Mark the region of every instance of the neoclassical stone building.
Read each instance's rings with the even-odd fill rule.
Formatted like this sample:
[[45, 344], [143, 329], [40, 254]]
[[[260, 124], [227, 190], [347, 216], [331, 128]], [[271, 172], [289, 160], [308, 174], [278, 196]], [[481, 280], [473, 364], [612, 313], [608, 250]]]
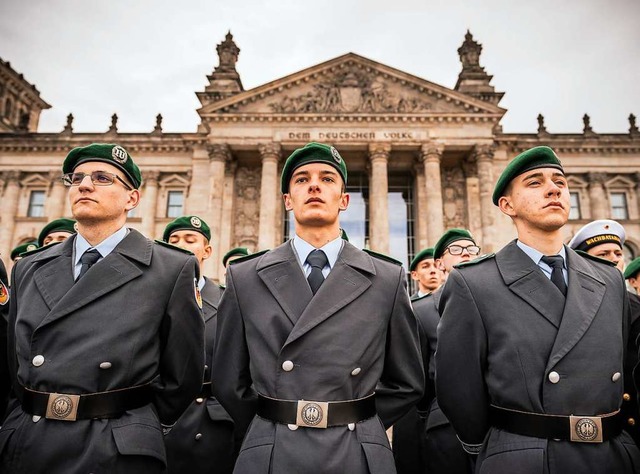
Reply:
[[130, 152], [143, 171], [142, 203], [130, 214], [129, 225], [154, 238], [161, 236], [163, 228], [173, 217], [186, 213], [200, 215], [212, 228], [214, 252], [204, 271], [217, 281], [223, 278], [221, 256], [233, 246], [246, 246], [253, 250], [275, 247], [294, 231], [279, 194], [279, 175], [284, 159], [292, 150], [312, 140], [336, 145], [348, 164], [351, 205], [340, 221], [354, 244], [391, 255], [407, 264], [419, 249], [433, 244], [447, 227], [468, 227], [487, 253], [498, 249], [515, 236], [513, 225], [491, 203], [493, 184], [510, 159], [526, 148], [543, 144], [553, 147], [562, 159], [571, 184], [572, 209], [566, 240], [583, 224], [596, 218], [616, 218], [628, 231], [628, 258], [640, 254], [640, 133], [631, 114], [628, 134], [597, 133], [591, 129], [588, 116], [584, 116], [584, 130], [574, 134], [547, 133], [542, 115], [536, 133], [503, 133], [499, 122], [507, 111], [498, 105], [504, 93], [496, 92], [479, 60], [482, 48], [468, 32], [459, 51], [462, 69], [453, 90], [351, 53], [245, 91], [235, 66], [240, 52], [230, 33], [217, 47], [219, 62], [203, 92], [197, 92], [201, 122], [195, 133], [163, 133], [161, 115], [151, 133], [119, 133], [115, 114], [108, 132], [74, 133], [72, 115], [61, 133], [37, 133], [39, 112], [49, 107], [35, 88], [5, 62], [0, 62], [0, 193], [3, 210], [0, 219], [0, 252], [6, 264], [11, 247], [35, 237], [48, 220], [71, 215], [59, 175], [62, 161], [71, 148], [95, 142], [118, 142]]

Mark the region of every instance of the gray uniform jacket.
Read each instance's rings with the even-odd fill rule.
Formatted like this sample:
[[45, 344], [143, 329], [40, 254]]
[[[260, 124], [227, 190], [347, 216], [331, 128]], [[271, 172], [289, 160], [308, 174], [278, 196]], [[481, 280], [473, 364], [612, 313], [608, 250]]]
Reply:
[[163, 472], [165, 467], [165, 450], [161, 426], [173, 424], [201, 389], [204, 366], [204, 322], [194, 294], [197, 261], [192, 255], [154, 243], [132, 229], [109, 255], [97, 263], [76, 283], [73, 278], [72, 259], [75, 236], [60, 244], [49, 246], [20, 260], [13, 269], [9, 321], [9, 353], [15, 355], [10, 364], [13, 382], [37, 391], [73, 394], [84, 394], [121, 389], [152, 382], [153, 398], [150, 404], [126, 412], [118, 418], [69, 421], [50, 420], [25, 413], [19, 404], [12, 409], [0, 431], [0, 471], [15, 473], [64, 473]]
[[9, 374], [7, 356], [7, 322], [9, 306], [9, 295], [8, 291], [9, 287], [6, 269], [1, 259], [0, 260], [0, 350], [0, 425], [1, 427], [7, 405], [11, 384]]
[[442, 317], [438, 330], [438, 349], [436, 353], [436, 386], [439, 403], [461, 440], [470, 444], [483, 444], [476, 465], [476, 473], [566, 473], [570, 472], [609, 473], [640, 472], [640, 452], [626, 432], [604, 443], [580, 443], [523, 436], [491, 427], [489, 405], [536, 413], [564, 415], [596, 415], [614, 412], [620, 407], [623, 390], [622, 372], [629, 314], [628, 300], [622, 275], [616, 268], [587, 259], [567, 247], [568, 289], [566, 299], [533, 261], [513, 241], [496, 254], [460, 267], [451, 273], [443, 291], [440, 307]]
[[[168, 472], [179, 474], [183, 473], [196, 474], [214, 473], [221, 474], [232, 472], [234, 463], [234, 442], [233, 438], [234, 424], [230, 416], [213, 396], [204, 397], [200, 393], [183, 414], [165, 438], [168, 462]], [[222, 291], [213, 281], [207, 279], [201, 292], [205, 322], [205, 340], [206, 360], [204, 380], [210, 382], [210, 371], [217, 326], [217, 310]]]
[[[424, 383], [416, 320], [407, 295], [404, 271], [400, 266], [369, 255], [346, 242], [333, 268], [314, 297], [289, 241], [266, 254], [232, 264], [227, 273], [227, 285], [219, 309], [219, 322], [213, 370], [214, 393], [235, 420], [240, 430], [248, 429], [234, 473], [395, 473], [394, 462], [385, 430], [404, 414], [421, 396]], [[367, 396], [375, 392], [378, 415], [349, 427], [341, 426], [322, 429], [287, 426], [256, 417], [256, 392], [277, 399], [325, 401], [351, 400]]]

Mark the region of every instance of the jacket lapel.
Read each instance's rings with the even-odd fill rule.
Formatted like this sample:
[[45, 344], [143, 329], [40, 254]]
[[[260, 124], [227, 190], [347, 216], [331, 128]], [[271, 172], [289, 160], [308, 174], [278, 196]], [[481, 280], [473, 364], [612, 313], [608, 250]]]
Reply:
[[41, 267], [36, 270], [33, 277], [36, 287], [42, 296], [49, 309], [53, 308], [70, 289], [74, 285], [73, 275], [72, 260], [73, 248], [75, 237], [73, 237], [60, 244], [56, 244], [49, 249], [43, 251], [34, 257], [33, 262], [44, 262]]
[[558, 291], [550, 280], [545, 276], [540, 268], [512, 241], [496, 254], [496, 263], [504, 281], [511, 291], [527, 303], [558, 329], [559, 328], [563, 310], [565, 306], [565, 297]]
[[289, 344], [299, 338], [334, 314], [342, 308], [356, 299], [372, 285], [371, 281], [367, 276], [363, 275], [362, 270], [375, 276], [375, 268], [370, 256], [359, 250], [346, 241], [344, 246], [333, 268], [316, 294], [307, 305], [289, 336], [285, 344]]
[[549, 369], [568, 353], [582, 337], [592, 322], [602, 303], [606, 289], [605, 283], [584, 258], [565, 246], [567, 255], [568, 281], [568, 288], [565, 306], [560, 327], [546, 368]]
[[260, 278], [284, 311], [290, 321], [294, 326], [307, 306], [313, 295], [293, 250], [291, 241], [288, 241], [264, 255], [257, 264], [257, 271]]
[[[111, 292], [143, 274], [143, 271], [133, 262], [133, 260], [148, 266], [151, 261], [153, 243], [135, 230], [130, 230], [128, 234], [109, 255], [99, 262], [86, 273], [83, 278], [74, 283], [71, 274], [71, 286], [52, 307], [50, 312], [41, 323], [39, 327], [49, 324], [85, 306], [100, 297]], [[67, 271], [71, 272], [70, 256], [68, 261], [64, 259], [69, 266]], [[53, 275], [47, 272], [46, 279], [51, 280]], [[59, 283], [58, 288], [62, 289], [63, 285]]]
[[211, 280], [205, 277], [206, 282], [203, 288], [201, 293], [203, 304], [203, 309], [204, 317], [205, 321], [207, 321], [217, 314], [217, 310], [221, 294], [220, 288]]

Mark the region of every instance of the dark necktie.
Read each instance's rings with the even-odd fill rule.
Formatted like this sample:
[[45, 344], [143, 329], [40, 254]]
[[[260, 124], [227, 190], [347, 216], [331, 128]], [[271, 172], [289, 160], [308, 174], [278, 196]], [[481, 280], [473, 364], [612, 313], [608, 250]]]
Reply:
[[543, 256], [541, 260], [547, 264], [552, 267], [551, 280], [566, 297], [567, 287], [564, 279], [563, 272], [563, 263], [564, 261], [563, 257], [559, 255], [553, 256]]
[[80, 279], [89, 269], [92, 266], [99, 260], [101, 256], [99, 252], [95, 249], [91, 249], [84, 252], [80, 259], [81, 264], [82, 264], [80, 272], [76, 281]]
[[326, 254], [321, 250], [313, 250], [308, 256], [306, 261], [312, 266], [311, 271], [307, 278], [314, 296], [325, 279], [322, 270], [328, 262]]

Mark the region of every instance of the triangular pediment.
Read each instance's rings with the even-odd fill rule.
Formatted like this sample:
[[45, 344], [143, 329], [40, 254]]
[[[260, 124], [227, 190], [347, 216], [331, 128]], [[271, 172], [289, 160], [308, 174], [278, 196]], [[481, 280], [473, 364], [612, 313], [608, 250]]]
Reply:
[[239, 115], [288, 115], [297, 114], [326, 116], [337, 115], [435, 115], [452, 116], [487, 115], [500, 118], [507, 110], [352, 53], [339, 57], [203, 107], [197, 112], [203, 117], [224, 114]]

